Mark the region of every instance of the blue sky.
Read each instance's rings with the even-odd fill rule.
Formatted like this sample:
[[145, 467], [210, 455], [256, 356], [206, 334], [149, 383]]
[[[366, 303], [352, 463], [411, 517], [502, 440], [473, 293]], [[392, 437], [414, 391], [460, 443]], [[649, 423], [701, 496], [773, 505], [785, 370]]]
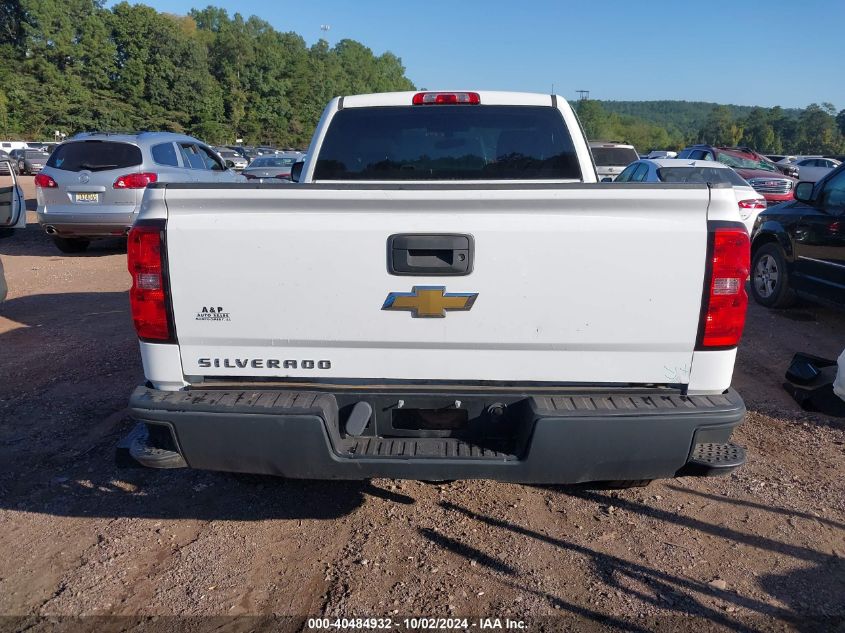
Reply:
[[[159, 11], [181, 13], [210, 4], [268, 20], [277, 30], [298, 32], [310, 44], [323, 37], [333, 44], [344, 38], [357, 39], [378, 53], [389, 50], [401, 57], [409, 77], [418, 87], [495, 89], [549, 92], [552, 88], [568, 99], [577, 98], [576, 89], [588, 89], [593, 98], [623, 100], [679, 99], [765, 106], [803, 107], [812, 102], [830, 101], [839, 109], [845, 108], [845, 57], [842, 53], [842, 25], [845, 21], [845, 2], [806, 0], [799, 3], [771, 0], [766, 3], [718, 0], [632, 1], [605, 0], [598, 2], [467, 0], [239, 0], [146, 0]], [[322, 23], [332, 26], [326, 34], [319, 29]]]

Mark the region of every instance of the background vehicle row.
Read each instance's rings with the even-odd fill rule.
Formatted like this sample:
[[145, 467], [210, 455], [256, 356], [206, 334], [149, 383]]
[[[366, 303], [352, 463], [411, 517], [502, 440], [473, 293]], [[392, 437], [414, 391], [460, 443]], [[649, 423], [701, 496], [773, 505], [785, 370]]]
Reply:
[[618, 177], [615, 182], [653, 182], [676, 183], [725, 183], [731, 185], [734, 191], [741, 219], [751, 234], [756, 219], [760, 212], [766, 209], [766, 199], [731, 168], [717, 161], [673, 159], [643, 159], [630, 164]]
[[759, 193], [763, 195], [768, 204], [775, 204], [792, 199], [796, 179], [781, 173], [771, 161], [747, 148], [720, 147], [702, 144], [686, 147], [678, 155], [678, 159], [688, 159], [720, 162], [732, 168]]

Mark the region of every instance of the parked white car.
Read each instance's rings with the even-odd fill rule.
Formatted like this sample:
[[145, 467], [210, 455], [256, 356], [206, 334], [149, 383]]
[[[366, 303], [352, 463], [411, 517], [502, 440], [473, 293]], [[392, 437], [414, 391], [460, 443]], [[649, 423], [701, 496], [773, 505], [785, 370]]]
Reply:
[[30, 149], [29, 145], [25, 142], [21, 141], [0, 141], [0, 148], [7, 153], [17, 149]]
[[789, 164], [802, 157], [794, 155], [783, 155], [777, 154], [775, 155], [765, 155], [765, 159], [766, 158], [777, 164]]
[[834, 159], [819, 157], [806, 157], [792, 163], [799, 169], [799, 180], [815, 182], [820, 180], [842, 163]]
[[681, 159], [642, 159], [631, 164], [617, 177], [616, 182], [715, 183], [726, 183], [732, 185], [739, 209], [740, 216], [750, 235], [757, 217], [767, 206], [765, 198], [731, 168], [716, 161]]

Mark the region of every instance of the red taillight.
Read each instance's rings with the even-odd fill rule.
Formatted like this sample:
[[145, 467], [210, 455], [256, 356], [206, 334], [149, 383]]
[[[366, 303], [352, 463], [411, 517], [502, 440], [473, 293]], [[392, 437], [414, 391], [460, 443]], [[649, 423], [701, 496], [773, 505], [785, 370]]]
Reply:
[[744, 227], [716, 228], [711, 235], [712, 244], [709, 279], [705, 299], [707, 303], [703, 318], [700, 349], [733, 347], [738, 345], [744, 326], [748, 301], [745, 284], [750, 268], [750, 239]]
[[57, 184], [54, 179], [48, 175], [42, 173], [38, 173], [34, 178], [34, 182], [37, 187], [46, 188], [56, 188]]
[[740, 216], [742, 220], [748, 220], [755, 211], [761, 211], [767, 209], [767, 204], [765, 200], [753, 199], [746, 200], [743, 200], [738, 203]]
[[154, 225], [135, 225], [128, 235], [127, 255], [128, 267], [133, 283], [130, 293], [131, 312], [138, 335], [141, 339], [164, 341], [171, 339], [167, 307], [167, 297], [164, 286], [161, 227]]
[[148, 185], [157, 181], [157, 173], [143, 172], [139, 173], [128, 174], [118, 177], [114, 183], [112, 188], [119, 189], [139, 189], [146, 188]]
[[743, 200], [738, 203], [740, 209], [757, 210], [767, 209], [767, 204], [765, 200], [753, 199]]
[[457, 92], [453, 93], [439, 92], [421, 92], [414, 95], [412, 101], [413, 105], [455, 104], [466, 104], [475, 105], [480, 104], [480, 94], [473, 92]]

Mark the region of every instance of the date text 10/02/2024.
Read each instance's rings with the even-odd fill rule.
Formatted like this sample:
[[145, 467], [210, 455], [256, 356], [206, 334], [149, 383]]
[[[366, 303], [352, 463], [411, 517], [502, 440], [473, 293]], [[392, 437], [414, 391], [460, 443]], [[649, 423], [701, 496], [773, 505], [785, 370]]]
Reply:
[[383, 630], [396, 629], [404, 629], [417, 630], [421, 629], [442, 630], [465, 630], [476, 627], [480, 630], [524, 630], [528, 628], [524, 620], [517, 620], [486, 617], [477, 619], [459, 618], [413, 617], [400, 619], [386, 618], [309, 618], [306, 623], [306, 628], [310, 630], [333, 629], [379, 629]]

